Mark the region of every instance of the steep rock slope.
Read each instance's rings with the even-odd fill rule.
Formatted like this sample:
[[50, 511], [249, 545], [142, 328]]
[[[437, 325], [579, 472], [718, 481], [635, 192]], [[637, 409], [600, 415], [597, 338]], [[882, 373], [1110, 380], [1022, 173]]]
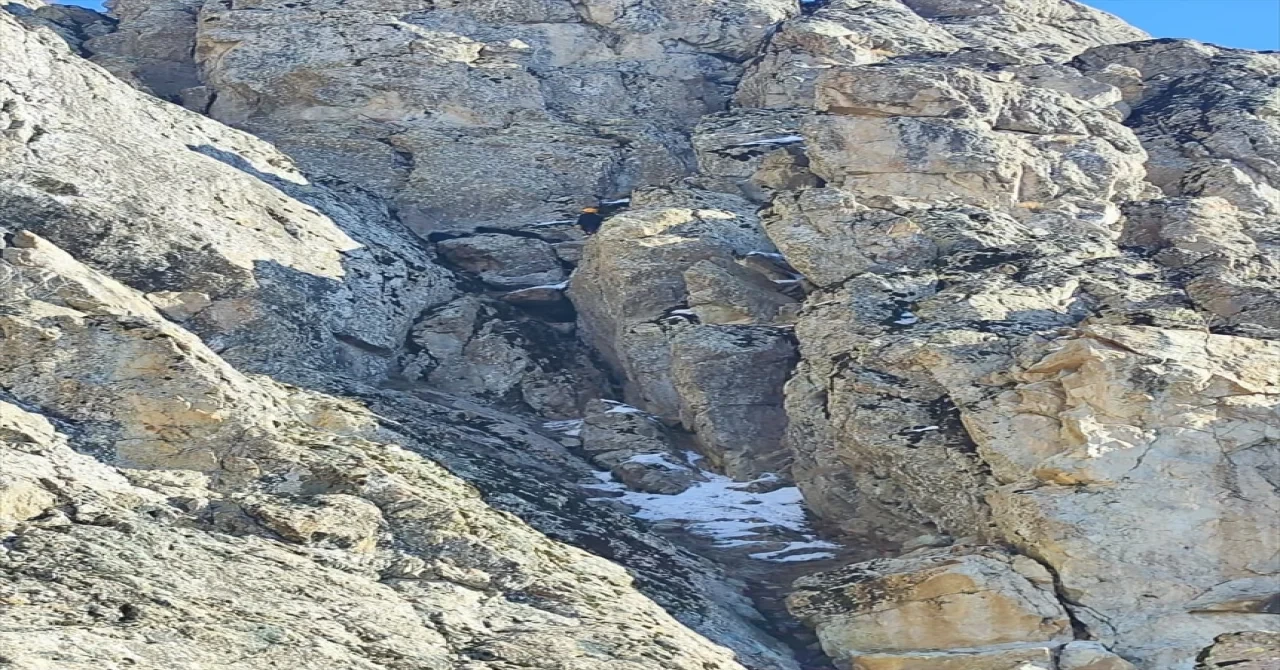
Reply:
[[[0, 13], [0, 109], [4, 247], [0, 252], [2, 457], [0, 522], [3, 532], [0, 657], [14, 667], [62, 667], [661, 668], [795, 668], [789, 653], [752, 626], [756, 613], [714, 568], [658, 539], [588, 497], [574, 482], [591, 478], [591, 468], [517, 418], [423, 389], [399, 391], [362, 384], [384, 369], [370, 364], [398, 351], [419, 311], [454, 295], [453, 280], [372, 201], [306, 183], [273, 148], [255, 139], [137, 92], [75, 55], [51, 31], [29, 29]], [[205, 342], [223, 349], [246, 370], [265, 371], [311, 388], [288, 386], [235, 368]], [[632, 572], [545, 536], [544, 532], [632, 566]], [[716, 645], [678, 622], [673, 615], [736, 649]], [[371, 330], [343, 330], [347, 318]]]
[[[94, 16], [27, 15], [132, 84], [273, 140], [327, 186], [308, 185], [274, 149], [149, 101], [170, 144], [150, 155], [183, 154], [178, 170], [149, 166], [138, 184], [103, 181], [141, 201], [141, 220], [163, 221], [166, 203], [142, 191], [146, 179], [179, 182], [189, 170], [221, 180], [241, 169], [269, 187], [225, 208], [221, 192], [187, 189], [178, 234], [141, 254], [145, 269], [179, 264], [165, 250], [216, 264], [210, 272], [182, 267], [164, 282], [129, 265], [144, 237], [103, 196], [105, 243], [76, 246], [75, 225], [39, 214], [74, 207], [94, 155], [11, 158], [19, 222], [148, 297], [19, 277], [19, 325], [59, 308], [79, 312], [107, 303], [183, 322], [237, 367], [354, 399], [365, 407], [226, 372], [233, 421], [199, 402], [172, 411], [164, 380], [101, 386], [101, 370], [55, 384], [60, 358], [42, 336], [116, 350], [75, 327], [77, 314], [22, 333], [19, 354], [42, 363], [7, 377], [18, 399], [59, 420], [71, 443], [135, 474], [147, 466], [205, 473], [214, 511], [194, 515], [196, 528], [322, 547], [327, 561], [351, 573], [349, 555], [400, 549], [431, 565], [420, 574], [542, 608], [568, 601], [585, 631], [555, 649], [539, 642], [555, 621], [524, 638], [444, 631], [465, 641], [448, 661], [529, 667], [680, 666], [728, 658], [682, 629], [675, 641], [639, 640], [631, 657], [616, 636], [664, 616], [621, 585], [621, 620], [592, 592], [556, 586], [580, 573], [525, 558], [494, 526], [414, 535], [340, 463], [314, 484], [293, 437], [254, 441], [296, 425], [254, 423], [283, 392], [307, 429], [399, 445], [438, 461], [541, 531], [628, 565], [645, 594], [755, 667], [787, 667], [792, 661], [742, 619], [753, 615], [707, 564], [681, 554], [610, 511], [703, 492], [803, 492], [808, 508], [861, 555], [902, 554], [805, 576], [787, 602], [839, 668], [1189, 670], [1213, 662], [1267, 662], [1263, 630], [1279, 625], [1277, 348], [1276, 57], [1147, 36], [1073, 0], [841, 0], [797, 6], [759, 2], [492, 5], [169, 2], [120, 1], [116, 32]], [[584, 245], [562, 220], [582, 201], [630, 195], [629, 208]], [[26, 122], [34, 111], [94, 137], [92, 119], [17, 103], [9, 130], [25, 144], [48, 141]], [[478, 401], [560, 420], [587, 411], [557, 443]], [[432, 561], [441, 548], [481, 536], [482, 553], [512, 561], [513, 587], [489, 559]], [[635, 407], [585, 402], [608, 387], [572, 339], [587, 343]], [[57, 518], [36, 486], [17, 486], [10, 498], [23, 519]], [[731, 547], [757, 518], [702, 518]], [[12, 237], [17, 261], [57, 252], [26, 233]], [[579, 447], [623, 482], [601, 482], [563, 446]], [[686, 445], [739, 484], [694, 466]], [[279, 352], [301, 340], [314, 352], [295, 361]], [[247, 278], [230, 287], [208, 285], [224, 275]], [[823, 551], [797, 555], [803, 560], [840, 560]], [[403, 220], [440, 254], [400, 230]], [[243, 216], [253, 232], [224, 230]], [[587, 503], [591, 490], [621, 497]], [[806, 535], [800, 546], [833, 547]]]
[[[1076, 623], [1071, 636], [1018, 626], [1016, 616], [1037, 619], [1040, 605], [961, 604], [940, 614], [927, 614], [934, 591], [906, 586], [935, 579], [926, 567], [893, 565], [888, 578], [878, 563], [803, 579], [791, 610], [812, 625], [836, 662], [867, 668], [1086, 667], [1086, 661], [1149, 668], [1188, 668], [1217, 634], [1276, 626], [1277, 491], [1275, 293], [1277, 286], [1272, 161], [1276, 58], [1179, 41], [1102, 44], [1134, 37], [1101, 18], [1089, 39], [1058, 33], [1033, 48], [1016, 50], [1008, 26], [1043, 20], [1031, 34], [1050, 37], [1079, 6], [1069, 2], [836, 2], [782, 25], [738, 87], [737, 108], [704, 119], [694, 135], [703, 185], [763, 204], [760, 218], [772, 243], [808, 293], [794, 324], [800, 359], [786, 387], [786, 457], [812, 511], [855, 536], [911, 546], [1004, 543], [1043, 564], [1032, 582], [1051, 586]], [[677, 378], [678, 348], [651, 344], [661, 312], [650, 308], [642, 324], [615, 313], [610, 331], [584, 291], [576, 295], [587, 332], [611, 332], [613, 349], [636, 343], [644, 365], [616, 362], [637, 385]], [[620, 258], [653, 257], [630, 274], [637, 278], [669, 261], [643, 246], [613, 238], [629, 227], [621, 221], [589, 243], [575, 285], [608, 286], [589, 272], [617, 266]], [[616, 295], [643, 295], [680, 309], [694, 294], [662, 272], [661, 292], [628, 283]], [[678, 388], [634, 397], [661, 415], [697, 391]], [[962, 589], [988, 589], [962, 571], [935, 577]]]

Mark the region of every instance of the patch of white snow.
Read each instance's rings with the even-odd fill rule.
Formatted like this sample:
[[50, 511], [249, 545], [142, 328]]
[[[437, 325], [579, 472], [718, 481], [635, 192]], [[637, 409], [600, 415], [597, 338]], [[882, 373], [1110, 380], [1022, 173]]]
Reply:
[[560, 433], [570, 437], [579, 437], [583, 424], [583, 419], [573, 419], [571, 420], [551, 421], [543, 424], [543, 428], [551, 431]]
[[616, 401], [605, 400], [604, 402], [613, 406], [605, 413], [622, 413], [626, 414], [639, 413], [645, 413], [641, 409]]
[[773, 138], [768, 138], [741, 143], [734, 145], [736, 147], [765, 146], [779, 146], [793, 144], [803, 142], [805, 138], [799, 135], [787, 135]]
[[918, 317], [913, 312], [909, 311], [903, 311], [893, 323], [899, 325], [913, 325], [919, 321]]
[[548, 284], [530, 287], [522, 290], [541, 289], [547, 289], [562, 290], [568, 288], [568, 280], [567, 280], [554, 284]]
[[[764, 492], [752, 491], [779, 480], [777, 475], [768, 472], [752, 482], [737, 482], [725, 476], [700, 468], [707, 481], [696, 483], [682, 493], [671, 495], [634, 492], [615, 482], [610, 472], [596, 472], [601, 484], [585, 484], [586, 488], [622, 494], [608, 499], [621, 501], [635, 508], [634, 517], [651, 522], [663, 521], [680, 523], [693, 534], [712, 539], [717, 547], [728, 548], [766, 545], [772, 548], [778, 547], [777, 531], [799, 535], [801, 540], [783, 543], [782, 547], [749, 555], [753, 559], [780, 562], [798, 562], [835, 557], [830, 551], [796, 551], [819, 549], [834, 549], [840, 546], [817, 538], [809, 528], [799, 489], [793, 485]], [[633, 455], [627, 462], [653, 463], [665, 467], [674, 465], [664, 453]], [[696, 467], [705, 457], [689, 450], [684, 456], [690, 465]]]
[[664, 469], [676, 471], [686, 471], [690, 468], [684, 465], [670, 461], [665, 453], [649, 453], [647, 454], [637, 454], [628, 458], [624, 463], [635, 463], [647, 465], [655, 465]]
[[802, 562], [835, 558], [836, 554], [829, 552], [814, 552], [810, 553], [798, 554], [784, 556], [775, 558], [763, 559], [775, 562]]
[[[810, 558], [800, 559], [789, 556], [792, 552], [805, 549], [832, 549], [839, 548], [839, 545], [823, 540], [800, 542], [791, 542], [781, 549], [770, 551], [750, 554], [750, 557], [762, 560], [789, 561], [804, 560], [815, 560]], [[825, 558], [834, 556], [829, 552], [808, 552], [800, 556], [812, 556], [823, 553]]]

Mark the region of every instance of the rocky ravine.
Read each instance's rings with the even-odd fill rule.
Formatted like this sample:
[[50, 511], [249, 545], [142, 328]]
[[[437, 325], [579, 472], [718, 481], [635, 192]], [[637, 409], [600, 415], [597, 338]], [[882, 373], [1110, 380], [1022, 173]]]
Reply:
[[[1177, 670], [1275, 667], [1280, 611], [1280, 56], [1156, 39], [1071, 0], [709, 0], [705, 2], [406, 2], [117, 0], [110, 16], [25, 0], [0, 14], [0, 666], [19, 668], [355, 668], [544, 669]], [[588, 242], [568, 224], [581, 203], [628, 199]]]

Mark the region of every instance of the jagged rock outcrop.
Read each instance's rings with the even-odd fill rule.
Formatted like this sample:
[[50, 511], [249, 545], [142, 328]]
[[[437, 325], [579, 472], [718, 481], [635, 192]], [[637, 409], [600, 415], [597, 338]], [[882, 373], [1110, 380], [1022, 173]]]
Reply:
[[[616, 568], [550, 540], [488, 507], [462, 481], [406, 450], [375, 439], [393, 437], [372, 415], [324, 407], [322, 399], [235, 372], [193, 336], [164, 321], [139, 294], [80, 265], [49, 243], [26, 232], [15, 234], [2, 256], [10, 278], [4, 287], [4, 361], [0, 382], [8, 392], [74, 425], [75, 444], [127, 469], [122, 470], [71, 453], [48, 420], [5, 403], [20, 424], [34, 424], [18, 435], [26, 450], [5, 449], [29, 460], [18, 487], [46, 492], [16, 508], [3, 562], [15, 607], [6, 608], [7, 629], [26, 632], [5, 645], [4, 656], [20, 665], [55, 659], [84, 666], [128, 656], [139, 667], [170, 667], [179, 654], [215, 664], [269, 644], [268, 658], [290, 659], [313, 645], [328, 616], [303, 617], [304, 626], [269, 614], [286, 600], [315, 611], [334, 601], [383, 614], [338, 625], [327, 652], [336, 663], [358, 665], [371, 655], [395, 654], [410, 664], [442, 667], [457, 660], [518, 662], [532, 654], [608, 664], [608, 653], [587, 651], [564, 637], [574, 627], [610, 648], [655, 625], [668, 616], [638, 594], [630, 596], [648, 622], [618, 620], [628, 578]], [[266, 619], [241, 632], [210, 621], [180, 635], [208, 590], [252, 590]], [[732, 667], [731, 654], [687, 634], [664, 652], [663, 664]], [[112, 641], [113, 624], [142, 624], [156, 636], [181, 635], [182, 647]], [[73, 650], [41, 639], [42, 620], [82, 621]], [[50, 562], [74, 552], [90, 558], [56, 581], [40, 580]], [[502, 636], [489, 633], [475, 617], [524, 620]], [[608, 604], [609, 614], [587, 624], [582, 606], [595, 597]], [[70, 460], [92, 476], [75, 478], [57, 472], [58, 460]], [[221, 561], [226, 553], [244, 553], [240, 568], [227, 571]], [[361, 639], [361, 627], [378, 631], [374, 648]], [[517, 591], [542, 594], [520, 605], [511, 601]], [[301, 545], [292, 551], [269, 537]], [[120, 475], [137, 469], [133, 484]], [[582, 564], [575, 578], [563, 569]], [[288, 579], [272, 584], [288, 565]], [[56, 478], [39, 479], [42, 467]], [[504, 538], [484, 544], [481, 535]], [[679, 625], [661, 634], [681, 635]], [[495, 601], [485, 593], [506, 593]]]
[[[684, 132], [704, 114], [723, 109], [742, 66], [777, 23], [799, 13], [795, 0], [723, 0], [706, 4], [548, 1], [526, 5], [492, 2], [445, 5], [413, 2], [351, 6], [326, 1], [257, 3], [250, 6], [179, 2], [161, 5], [125, 0], [118, 9], [121, 37], [91, 45], [95, 58], [115, 71], [127, 72], [162, 94], [188, 101], [195, 87], [212, 117], [269, 139], [314, 173], [354, 183], [394, 199], [401, 217], [418, 231], [532, 222], [563, 217], [585, 198], [606, 196], [688, 173], [691, 157]], [[173, 44], [171, 67], [155, 68], [161, 45]], [[167, 32], [164, 40], [150, 39], [157, 30]]]
[[[775, 280], [734, 260], [754, 254], [774, 253], [747, 201], [723, 194], [710, 200], [696, 191], [657, 192], [636, 194], [632, 209], [611, 219], [606, 228], [591, 239], [571, 283], [571, 296], [579, 312], [579, 331], [625, 381], [629, 401], [694, 432], [703, 453], [727, 474], [746, 481], [766, 473], [785, 473], [791, 459], [781, 441], [787, 421], [782, 408], [782, 387], [797, 359], [791, 335], [776, 325], [794, 320], [794, 299], [780, 292]], [[709, 323], [696, 323], [705, 314]]]
[[718, 258], [729, 260], [752, 252], [773, 250], [748, 202], [730, 195], [680, 191], [637, 192], [630, 210], [615, 217], [585, 246], [583, 258], [571, 281], [570, 295], [579, 313], [579, 333], [627, 383], [627, 400], [665, 419], [678, 420], [680, 401], [670, 375], [670, 340], [677, 331], [690, 325], [687, 315], [675, 313], [688, 310], [684, 272], [701, 261]]
[[1196, 670], [1208, 670], [1227, 667], [1239, 668], [1241, 670], [1261, 670], [1280, 663], [1280, 633], [1256, 631], [1221, 635], [1215, 639], [1214, 644], [1206, 649], [1199, 655]]
[[0, 95], [0, 207], [5, 227], [31, 230], [135, 289], [167, 302], [173, 293], [194, 294], [184, 304], [209, 304], [186, 316], [185, 326], [205, 339], [224, 358], [243, 369], [280, 374], [291, 367], [327, 367], [366, 377], [385, 375], [419, 311], [456, 295], [447, 272], [432, 262], [431, 254], [371, 199], [345, 196], [307, 181], [286, 156], [264, 142], [195, 114], [175, 114], [166, 104], [132, 90], [41, 36], [7, 21], [3, 27], [6, 58]]
[[[790, 0], [493, 3], [119, 0], [111, 17], [27, 1], [0, 17], [0, 567], [6, 574], [0, 658], [23, 665], [298, 665], [307, 652], [339, 667], [798, 669], [797, 656], [768, 636], [737, 583], [627, 518], [631, 512], [716, 557], [770, 598], [809, 562], [863, 561], [801, 578], [789, 603], [837, 665], [888, 670], [1168, 670], [1268, 664], [1280, 595], [1280, 447], [1280, 129], [1280, 57], [1146, 35], [1073, 0], [834, 0], [801, 7]], [[579, 205], [631, 198], [587, 241], [570, 228]], [[140, 89], [273, 141], [281, 148], [124, 87], [83, 56]], [[849, 547], [818, 539], [795, 503], [802, 491], [809, 511]], [[629, 405], [599, 401], [615, 382]]]
[[[269, 145], [132, 90], [76, 56], [49, 31], [31, 31], [0, 13], [1, 180], [0, 319], [0, 507], [2, 594], [0, 656], [16, 666], [253, 667], [323, 663], [344, 667], [796, 668], [787, 651], [755, 627], [759, 615], [713, 567], [653, 536], [576, 485], [593, 479], [591, 467], [518, 418], [386, 374], [420, 313], [457, 294], [449, 274], [372, 199], [306, 184]], [[265, 370], [299, 386], [248, 374]], [[686, 624], [733, 647], [732, 651], [692, 631]], [[598, 556], [633, 565], [634, 575]], [[102, 106], [61, 104], [82, 98]]]
[[1274, 93], [1280, 73], [1280, 56], [1215, 47], [1188, 40], [1157, 40], [1095, 48], [1080, 55], [1076, 62], [1083, 72], [1119, 87], [1130, 113], [1126, 122], [1135, 132], [1149, 154], [1148, 179], [1169, 195], [1222, 197], [1243, 210], [1275, 215], [1280, 213], [1280, 127], [1276, 119]]
[[682, 329], [670, 340], [671, 374], [681, 405], [681, 422], [695, 433], [703, 451], [717, 468], [733, 478], [746, 481], [767, 473], [786, 473], [792, 460], [783, 443], [787, 420], [783, 407], [783, 387], [797, 359], [796, 347], [790, 334], [780, 329], [768, 327], [698, 325]]

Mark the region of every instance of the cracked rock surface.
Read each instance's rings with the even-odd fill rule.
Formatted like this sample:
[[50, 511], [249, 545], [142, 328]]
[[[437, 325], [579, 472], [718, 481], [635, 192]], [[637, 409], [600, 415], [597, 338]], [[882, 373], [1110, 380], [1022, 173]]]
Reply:
[[[0, 6], [0, 666], [20, 668], [315, 668], [493, 670], [1194, 670], [1274, 667], [1280, 598], [1280, 55], [1155, 39], [1075, 0], [543, 0], [116, 0], [110, 15], [27, 0]], [[606, 212], [604, 227], [588, 238], [572, 225], [586, 204]]]

